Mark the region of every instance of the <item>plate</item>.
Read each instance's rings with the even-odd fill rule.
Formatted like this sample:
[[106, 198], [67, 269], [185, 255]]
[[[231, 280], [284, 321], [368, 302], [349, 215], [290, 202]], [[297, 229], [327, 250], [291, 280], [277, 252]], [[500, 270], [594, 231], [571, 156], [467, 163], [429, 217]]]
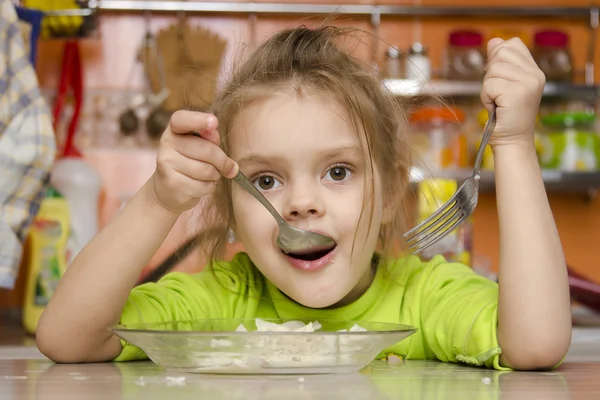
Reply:
[[325, 320], [312, 321], [299, 319], [213, 319], [152, 323], [140, 323], [114, 326], [111, 330], [121, 338], [143, 350], [153, 362], [167, 369], [196, 373], [219, 374], [308, 374], [356, 372], [372, 361], [380, 352], [412, 335], [417, 329], [407, 325], [390, 323], [359, 321]]

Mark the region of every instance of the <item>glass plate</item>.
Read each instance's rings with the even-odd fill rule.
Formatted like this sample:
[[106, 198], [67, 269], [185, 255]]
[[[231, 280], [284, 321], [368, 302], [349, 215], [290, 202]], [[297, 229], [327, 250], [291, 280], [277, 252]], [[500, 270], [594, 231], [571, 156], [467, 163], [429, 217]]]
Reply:
[[[283, 332], [257, 331], [256, 319], [214, 319], [152, 323], [141, 323], [115, 326], [111, 329], [115, 334], [144, 351], [153, 362], [167, 369], [198, 373], [223, 374], [307, 374], [356, 372], [368, 364], [383, 350], [401, 341], [416, 332], [417, 328], [399, 324], [361, 321], [317, 320], [322, 327], [314, 332], [287, 331]], [[269, 323], [282, 324], [315, 323], [309, 320], [261, 319]], [[368, 331], [354, 331], [356, 324]], [[236, 331], [241, 324], [248, 332]]]

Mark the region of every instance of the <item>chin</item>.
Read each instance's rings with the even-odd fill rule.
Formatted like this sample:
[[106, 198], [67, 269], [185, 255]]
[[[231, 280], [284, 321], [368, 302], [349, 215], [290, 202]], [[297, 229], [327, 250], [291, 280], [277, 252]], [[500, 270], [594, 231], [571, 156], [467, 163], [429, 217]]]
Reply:
[[326, 308], [334, 306], [344, 299], [345, 295], [341, 294], [337, 295], [331, 291], [325, 293], [321, 292], [317, 293], [296, 293], [293, 295], [288, 295], [291, 299], [300, 304], [308, 308], [312, 308], [317, 309]]

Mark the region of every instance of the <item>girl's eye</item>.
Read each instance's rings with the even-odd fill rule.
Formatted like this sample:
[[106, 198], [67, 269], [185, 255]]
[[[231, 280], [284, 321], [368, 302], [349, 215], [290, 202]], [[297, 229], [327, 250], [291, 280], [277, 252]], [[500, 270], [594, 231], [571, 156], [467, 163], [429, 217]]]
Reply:
[[268, 175], [263, 175], [265, 176], [260, 176], [252, 181], [255, 187], [259, 190], [270, 190], [279, 187], [280, 183], [277, 179], [272, 176]]
[[328, 179], [331, 180], [339, 182], [343, 181], [350, 177], [352, 174], [350, 168], [343, 166], [334, 166], [328, 170], [327, 175], [326, 173], [326, 178], [330, 178]]

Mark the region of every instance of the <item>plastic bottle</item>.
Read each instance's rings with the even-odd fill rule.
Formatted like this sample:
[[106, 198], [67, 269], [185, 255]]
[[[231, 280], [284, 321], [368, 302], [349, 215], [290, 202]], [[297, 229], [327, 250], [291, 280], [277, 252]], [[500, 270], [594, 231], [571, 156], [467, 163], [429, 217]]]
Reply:
[[52, 187], [47, 190], [45, 197], [42, 201], [40, 209], [34, 220], [28, 236], [28, 253], [27, 257], [28, 263], [24, 306], [23, 311], [23, 324], [26, 331], [33, 334], [36, 330], [38, 322], [43, 310], [54, 293], [60, 279], [64, 274], [67, 265], [66, 260], [68, 256], [67, 243], [70, 233], [70, 216], [68, 202]]
[[61, 192], [68, 202], [71, 219], [72, 234], [69, 245], [70, 256], [67, 260], [68, 265], [81, 250], [98, 232], [99, 206], [99, 201], [101, 182], [99, 175], [81, 156], [73, 155], [66, 155], [56, 161], [51, 174], [51, 184]]

